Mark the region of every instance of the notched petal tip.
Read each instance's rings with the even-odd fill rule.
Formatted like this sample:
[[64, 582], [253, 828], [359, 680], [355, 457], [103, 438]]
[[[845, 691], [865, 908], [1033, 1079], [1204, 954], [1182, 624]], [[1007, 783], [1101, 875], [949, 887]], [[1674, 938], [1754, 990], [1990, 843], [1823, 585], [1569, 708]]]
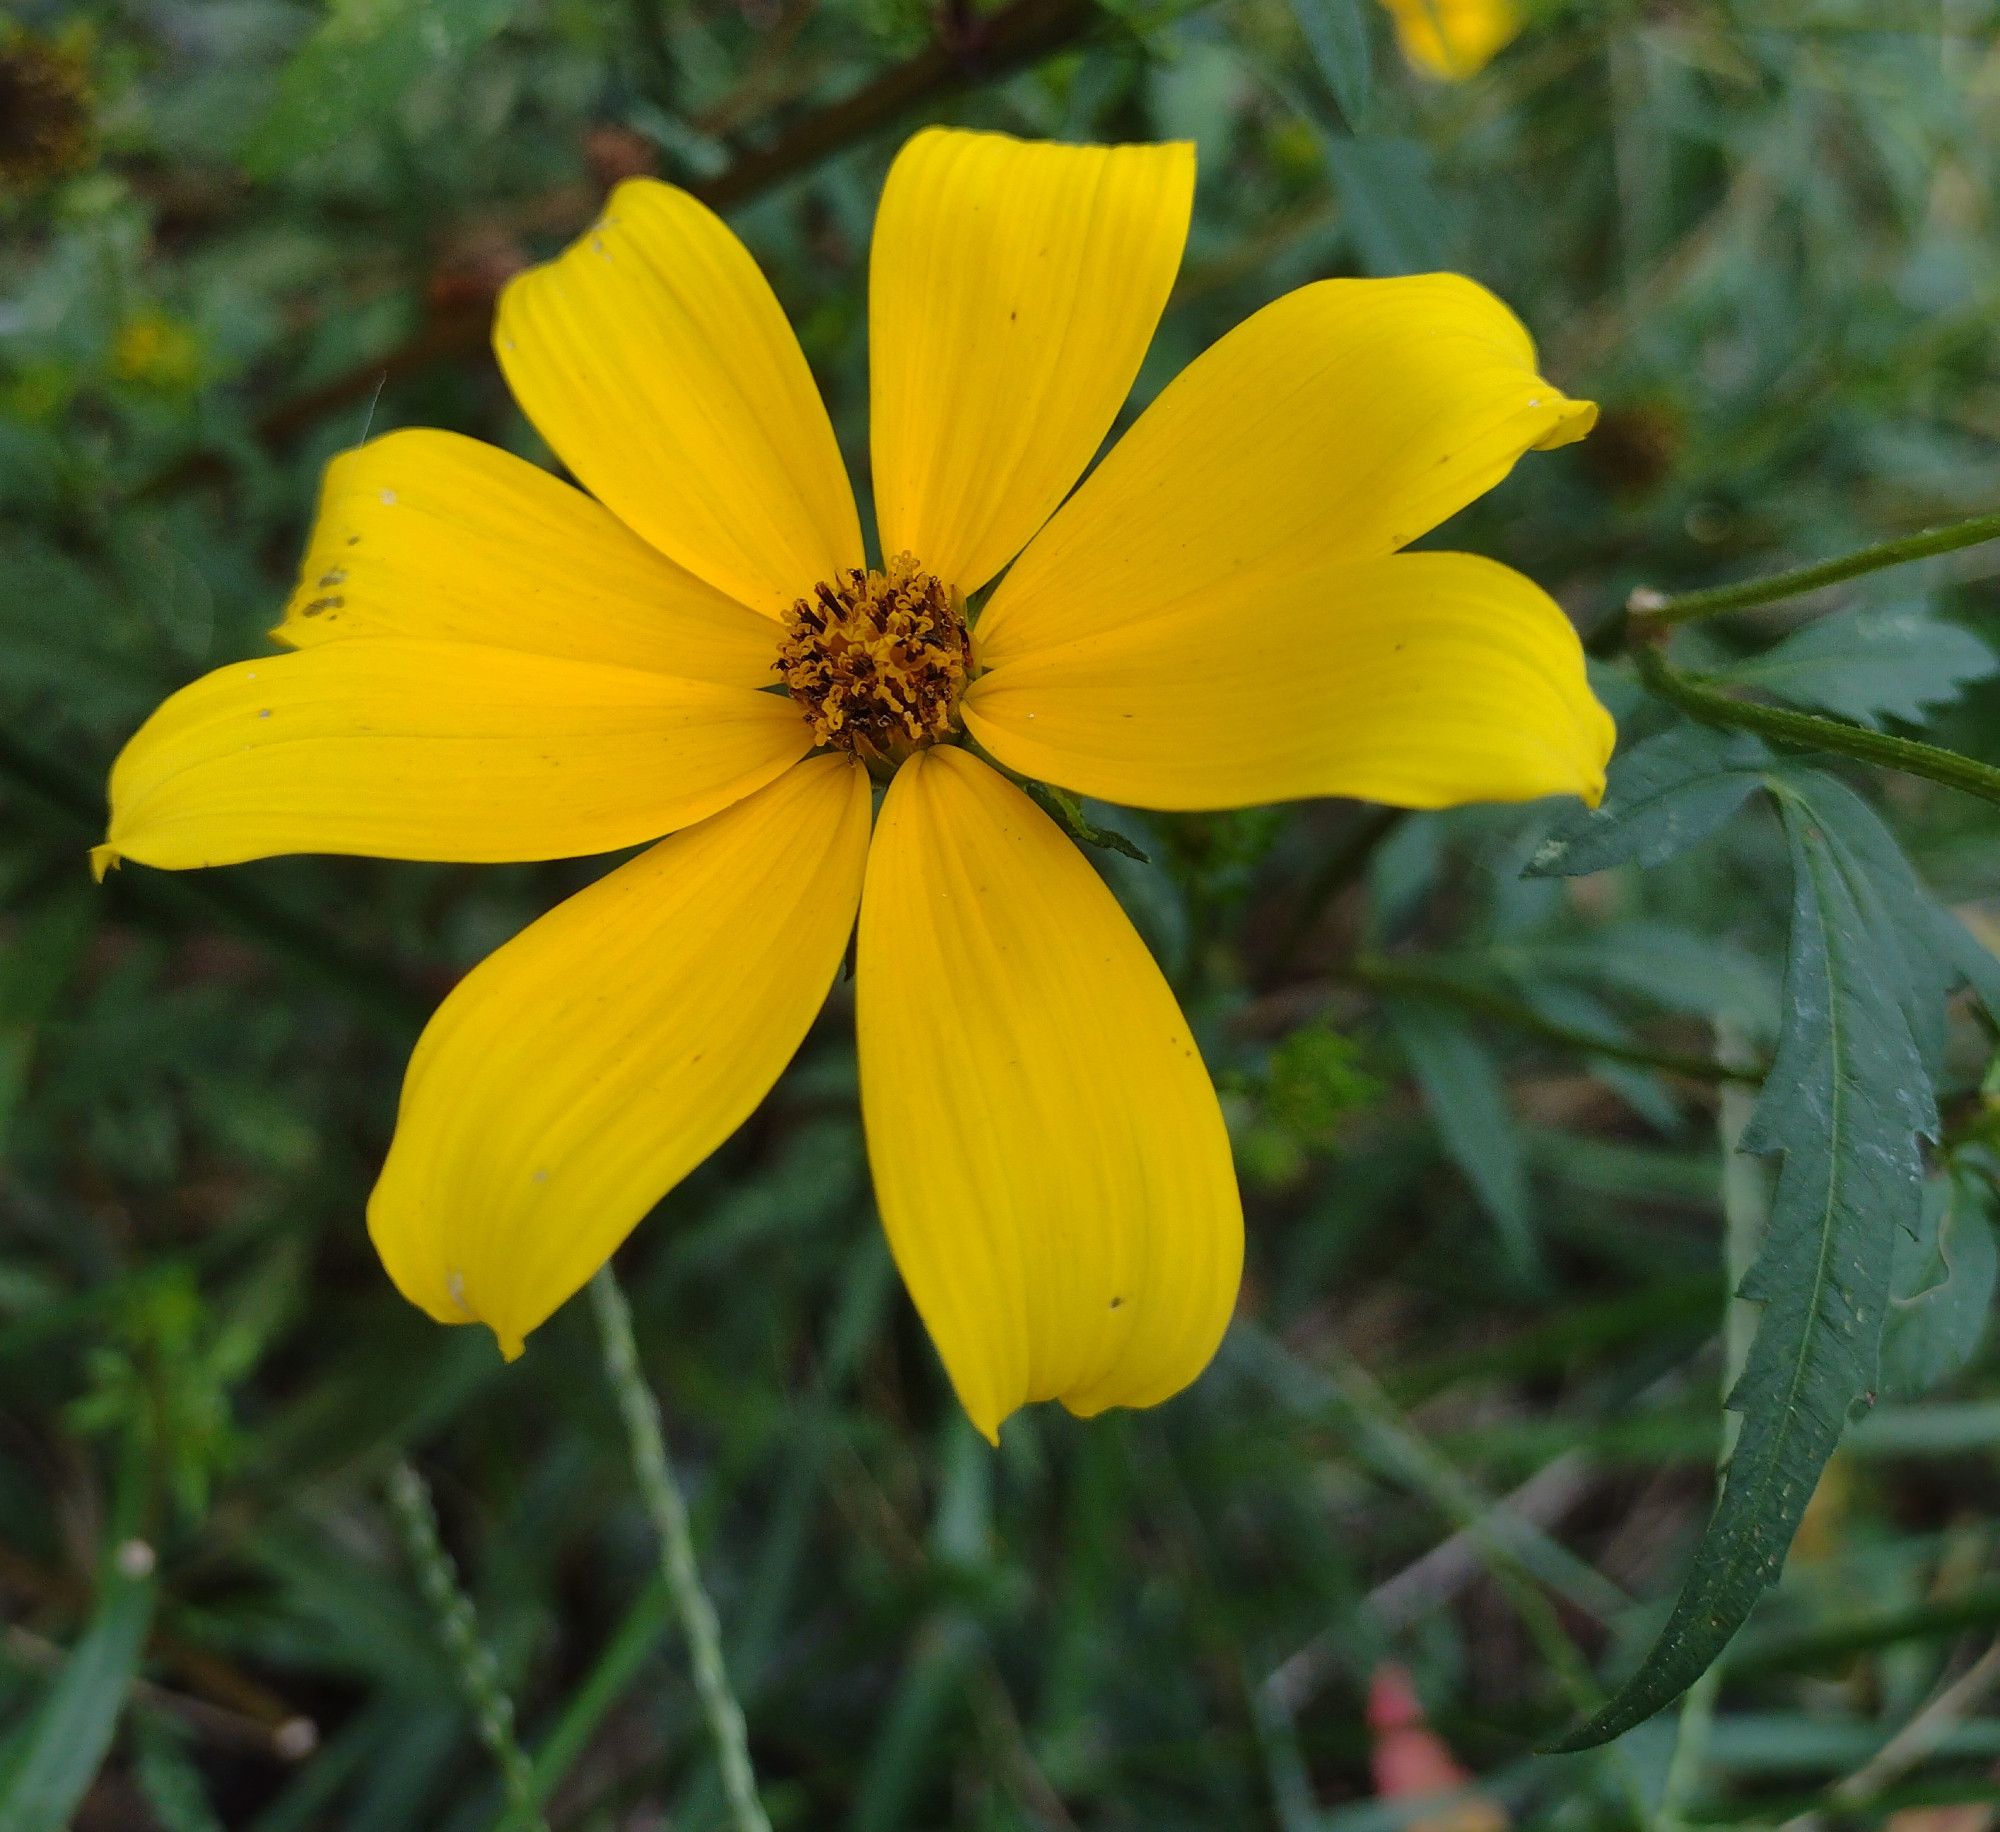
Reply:
[[102, 884], [109, 872], [118, 868], [122, 862], [123, 855], [118, 848], [108, 840], [91, 848], [89, 854], [90, 871], [94, 882]]
[[1534, 450], [1552, 450], [1581, 440], [1593, 430], [1599, 415], [1598, 405], [1593, 401], [1565, 398], [1561, 399], [1558, 416], [1550, 427], [1536, 443]]

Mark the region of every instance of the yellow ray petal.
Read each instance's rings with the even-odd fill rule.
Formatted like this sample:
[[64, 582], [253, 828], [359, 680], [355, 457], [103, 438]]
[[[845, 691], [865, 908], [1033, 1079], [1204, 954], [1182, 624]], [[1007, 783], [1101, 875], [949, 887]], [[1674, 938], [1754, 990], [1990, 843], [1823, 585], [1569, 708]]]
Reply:
[[619, 185], [599, 222], [559, 259], [514, 278], [502, 293], [494, 336], [499, 361], [518, 402], [564, 463], [605, 506], [661, 552], [723, 593], [771, 614], [863, 557], [853, 498], [823, 403], [783, 312], [750, 254], [718, 217], [683, 191], [646, 178]]
[[884, 553], [913, 552], [934, 574], [970, 593], [991, 579], [1045, 521], [1095, 453], [1131, 387], [1174, 280], [1187, 232], [1196, 165], [1191, 144], [1106, 147], [1023, 142], [1004, 135], [931, 129], [910, 140], [892, 166], [879, 209], [869, 270], [873, 476]]
[[865, 772], [844, 757], [807, 761], [738, 805], [657, 845], [551, 911], [471, 972], [434, 1016], [413, 1053], [388, 1159], [368, 1207], [369, 1232], [397, 1288], [440, 1322], [484, 1322], [511, 1358], [527, 1334], [588, 1279], [658, 1199], [725, 1140], [759, 1103], [802, 1041], [840, 965], [860, 893], [871, 805]]
[[1596, 415], [1590, 403], [1569, 400], [1536, 373], [1533, 345], [1519, 322], [1490, 292], [1456, 275], [1320, 282], [1290, 293], [1239, 325], [1173, 381], [1041, 533], [1001, 583], [979, 624], [979, 652], [988, 665], [1085, 634], [1173, 611], [1222, 585], [1275, 588], [1313, 564], [1383, 555], [1406, 544], [1497, 483], [1524, 451], [1581, 437]]
[[1010, 769], [1093, 796], [1157, 809], [1220, 809], [1312, 796], [1348, 795], [1418, 809], [1569, 793], [1597, 802], [1614, 737], [1613, 722], [1589, 690], [1579, 638], [1560, 608], [1525, 576], [1475, 555], [1423, 552], [1318, 568], [1271, 587], [1261, 578], [1226, 582], [1170, 616], [1133, 623], [1011, 661], [976, 681], [962, 709], [970, 732]]
[[964, 751], [939, 747], [913, 758], [891, 781], [870, 859], [859, 930], [857, 1000], [863, 1103], [877, 1197], [896, 1261], [972, 1423], [990, 1438], [1020, 1404], [1055, 1397], [1077, 1414], [1160, 1402], [1190, 1383], [1214, 1353], [1232, 1310], [1242, 1262], [1241, 1208], [1220, 1110], [1183, 1014], [1117, 902], [1072, 845], [1022, 793]]
[[507, 452], [449, 432], [407, 428], [336, 456], [326, 471], [315, 528], [277, 638], [299, 648], [333, 637], [383, 635], [470, 642], [577, 660], [611, 663], [753, 688], [770, 684], [776, 643], [769, 622], [673, 564], [584, 494]]
[[1382, 0], [1393, 17], [1400, 47], [1407, 61], [1427, 74], [1448, 81], [1462, 81], [1476, 74], [1522, 30], [1523, 20], [1516, 0]]
[[122, 858], [171, 869], [223, 864], [282, 853], [318, 852], [451, 861], [531, 860], [588, 854], [637, 843], [704, 818], [775, 778], [810, 747], [810, 731], [790, 702], [768, 693], [468, 644], [376, 638], [317, 643], [304, 651], [224, 666], [169, 697], [127, 744], [111, 771], [111, 823], [98, 868]]

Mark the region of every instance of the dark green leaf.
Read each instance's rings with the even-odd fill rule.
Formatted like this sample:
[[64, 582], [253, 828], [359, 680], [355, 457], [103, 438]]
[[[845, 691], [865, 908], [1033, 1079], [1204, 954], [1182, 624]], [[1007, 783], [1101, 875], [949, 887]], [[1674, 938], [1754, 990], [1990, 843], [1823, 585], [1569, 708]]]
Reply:
[[65, 1661], [59, 1677], [18, 1744], [9, 1750], [4, 1778], [0, 1778], [0, 1825], [12, 1832], [64, 1832], [105, 1757], [138, 1670], [154, 1608], [155, 1585], [149, 1564], [143, 1575], [128, 1575], [114, 1566], [108, 1568], [90, 1626]]
[[1338, 105], [1349, 128], [1357, 128], [1366, 115], [1372, 88], [1372, 60], [1368, 22], [1361, 0], [1292, 0], [1292, 8], [1314, 63]]
[[1871, 904], [1871, 914], [1883, 938], [1882, 970], [1892, 976], [1901, 1003], [1927, 1064], [1935, 1065], [1943, 1049], [1943, 995], [1961, 981], [1969, 983], [1993, 1016], [2000, 1020], [2000, 964], [1922, 884], [1893, 836], [1868, 804], [1838, 779], [1796, 764], [1781, 767], [1775, 775], [1806, 797], [1831, 844], [1841, 853], [1848, 874]]
[[1713, 1662], [1772, 1580], [1852, 1407], [1875, 1390], [1897, 1233], [1917, 1231], [1923, 1206], [1919, 1135], [1936, 1132], [1936, 1106], [1906, 1005], [1911, 979], [1895, 930], [1921, 926], [1925, 914], [1897, 884], [1860, 880], [1854, 855], [1836, 843], [1813, 791], [1839, 786], [1803, 773], [1801, 779], [1772, 781], [1793, 862], [1794, 892], [1783, 1023], [1777, 1056], [1745, 1141], [1745, 1149], [1783, 1154], [1767, 1236], [1741, 1293], [1764, 1307], [1746, 1368], [1728, 1403], [1743, 1419], [1720, 1496], [1670, 1618], [1637, 1672], [1600, 1711], [1556, 1747], [1569, 1751], [1610, 1740], [1670, 1702]]
[[1963, 1176], [1933, 1180], [1926, 1188], [1920, 1231], [1915, 1238], [1899, 1235], [1895, 1243], [1890, 1309], [1882, 1344], [1881, 1390], [1892, 1397], [1915, 1397], [1944, 1381], [1970, 1360], [1985, 1332], [2000, 1267], [1986, 1189], [1976, 1177]]
[[1970, 631], [1933, 617], [1920, 605], [1904, 604], [1830, 616], [1809, 623], [1761, 655], [1722, 670], [1718, 678], [1759, 689], [1792, 704], [1827, 712], [1878, 729], [1885, 718], [1920, 724], [1933, 706], [1956, 699], [1965, 684], [2000, 672], [2000, 659]]
[[1689, 724], [1660, 734], [1613, 761], [1602, 805], [1573, 813], [1560, 821], [1533, 855], [1526, 876], [1578, 876], [1628, 862], [1650, 869], [1715, 833], [1759, 785], [1772, 758], [1762, 743], [1753, 737]]
[[1389, 1007], [1393, 1030], [1422, 1092], [1444, 1150], [1472, 1186], [1483, 1209], [1496, 1226], [1509, 1259], [1522, 1271], [1533, 1266], [1537, 1256], [1529, 1205], [1525, 1155], [1519, 1131], [1507, 1099], [1503, 1078], [1490, 1050], [1464, 1026], [1440, 1010], [1418, 1000], [1398, 999]]

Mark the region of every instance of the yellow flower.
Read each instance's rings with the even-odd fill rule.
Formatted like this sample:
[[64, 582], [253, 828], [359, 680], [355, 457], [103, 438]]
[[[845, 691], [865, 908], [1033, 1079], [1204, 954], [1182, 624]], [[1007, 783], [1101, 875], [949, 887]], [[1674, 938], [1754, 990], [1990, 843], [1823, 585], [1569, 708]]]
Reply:
[[201, 366], [201, 346], [195, 331], [183, 321], [157, 310], [147, 309], [134, 314], [116, 332], [110, 355], [112, 373], [121, 380], [167, 392], [185, 390], [198, 379]]
[[1493, 57], [1519, 34], [1523, 23], [1517, 0], [1382, 0], [1392, 17], [1404, 57], [1419, 70], [1446, 81], [1463, 81], [1479, 73]]
[[[679, 189], [634, 179], [571, 250], [507, 287], [494, 340], [514, 396], [590, 495], [498, 450], [438, 430], [397, 431], [334, 460], [299, 585], [276, 635], [295, 652], [220, 669], [169, 699], [118, 758], [100, 856], [181, 869], [298, 850], [442, 860], [535, 860], [658, 842], [527, 928], [452, 992], [418, 1044], [368, 1224], [396, 1285], [439, 1321], [483, 1321], [509, 1355], [760, 1102], [812, 1024], [858, 923], [857, 1016], [864, 1115], [879, 1206], [899, 1267], [970, 1418], [989, 1438], [1020, 1404], [1055, 1397], [1079, 1414], [1162, 1401], [1196, 1376], [1222, 1337], [1240, 1277], [1242, 1214], [1222, 1117], [1185, 1018], [1114, 898], [1068, 838], [996, 767], [1153, 810], [1189, 810], [1348, 794], [1414, 807], [1600, 792], [1612, 736], [1563, 613], [1525, 577], [1471, 555], [1396, 551], [1499, 481], [1523, 452], [1580, 437], [1595, 413], [1537, 376], [1529, 337], [1497, 299], [1457, 276], [1311, 284], [1260, 311], [1187, 368], [1074, 492], [1130, 388], [1173, 281], [1190, 219], [1192, 148], [1037, 146], [990, 134], [926, 131], [896, 159], [881, 203], [870, 272], [873, 479], [886, 568], [867, 569], [854, 497], [805, 359], [755, 262], [719, 219]], [[871, 774], [888, 782], [871, 838]], [[966, 601], [1001, 577], [974, 625]]]

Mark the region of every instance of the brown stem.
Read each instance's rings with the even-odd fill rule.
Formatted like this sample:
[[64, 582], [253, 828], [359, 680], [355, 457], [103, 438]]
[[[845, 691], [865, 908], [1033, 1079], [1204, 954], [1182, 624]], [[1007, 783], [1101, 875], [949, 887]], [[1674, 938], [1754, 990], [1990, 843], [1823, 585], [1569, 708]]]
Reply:
[[714, 179], [687, 188], [718, 210], [742, 203], [910, 114], [921, 104], [933, 103], [1038, 61], [1080, 36], [1096, 16], [1092, 0], [1014, 0], [987, 19], [972, 19], [870, 81], [851, 96], [803, 118], [769, 146], [747, 154]]
[[[852, 95], [800, 118], [767, 146], [748, 152], [714, 178], [690, 183], [686, 189], [717, 210], [743, 204], [921, 108], [1032, 64], [1082, 36], [1097, 17], [1094, 0], [1013, 0], [988, 18], [975, 18], [869, 81]], [[491, 309], [484, 304], [432, 314], [405, 343], [275, 407], [256, 422], [255, 438], [267, 447], [284, 444], [331, 411], [367, 399], [385, 381], [481, 350], [489, 330]], [[137, 486], [136, 498], [155, 498], [223, 474], [227, 466], [219, 453], [197, 450]]]

